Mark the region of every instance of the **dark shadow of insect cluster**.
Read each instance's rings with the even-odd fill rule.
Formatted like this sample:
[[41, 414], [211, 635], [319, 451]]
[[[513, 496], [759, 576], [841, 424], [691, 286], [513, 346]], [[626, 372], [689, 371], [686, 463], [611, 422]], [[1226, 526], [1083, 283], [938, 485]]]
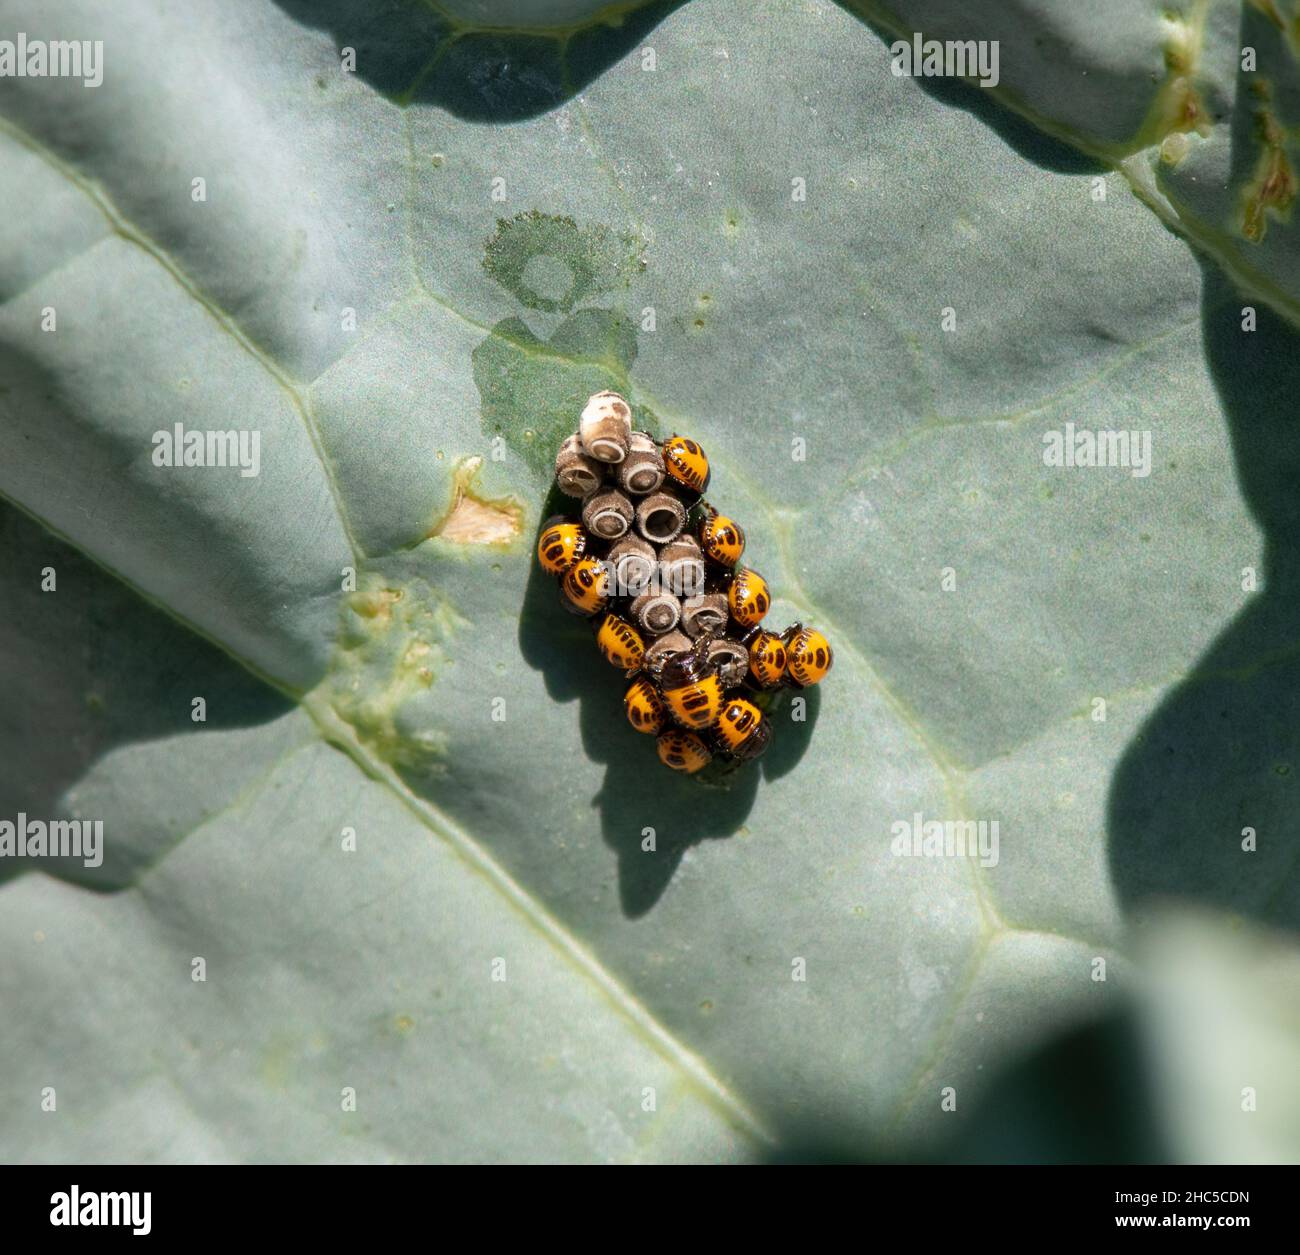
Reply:
[[703, 500], [711, 475], [705, 451], [689, 437], [673, 435], [660, 444], [646, 433], [632, 430], [630, 405], [618, 393], [606, 391], [591, 396], [583, 410], [578, 431], [564, 440], [556, 456], [556, 489], [573, 504], [568, 513], [553, 516], [542, 526], [537, 553], [541, 568], [558, 579], [562, 603], [570, 612], [591, 621], [599, 654], [629, 677], [622, 703], [634, 730], [655, 737], [659, 760], [678, 772], [723, 774], [765, 753], [773, 738], [770, 708], [779, 691], [818, 684], [832, 667], [832, 649], [822, 633], [795, 623], [780, 635], [761, 626], [772, 600], [767, 583], [757, 572], [740, 564], [746, 541], [741, 526]]

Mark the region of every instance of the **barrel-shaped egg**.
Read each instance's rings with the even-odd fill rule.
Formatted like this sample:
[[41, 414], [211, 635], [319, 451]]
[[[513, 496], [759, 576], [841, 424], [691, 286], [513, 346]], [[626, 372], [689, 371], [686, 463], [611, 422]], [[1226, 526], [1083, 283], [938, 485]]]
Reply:
[[631, 410], [626, 400], [614, 391], [603, 391], [590, 396], [580, 416], [579, 437], [584, 453], [600, 462], [617, 464], [623, 462], [629, 452], [631, 437]]
[[573, 498], [584, 498], [601, 486], [604, 472], [604, 464], [587, 454], [581, 444], [580, 436], [576, 433], [565, 440], [558, 451], [555, 462], [556, 482], [561, 492]]
[[620, 490], [609, 488], [595, 492], [585, 499], [582, 508], [582, 522], [591, 534], [607, 541], [616, 541], [625, 536], [632, 526], [635, 510], [629, 499]]
[[749, 668], [749, 653], [743, 644], [725, 636], [707, 637], [703, 652], [707, 662], [716, 668], [720, 679], [726, 689], [743, 682]]

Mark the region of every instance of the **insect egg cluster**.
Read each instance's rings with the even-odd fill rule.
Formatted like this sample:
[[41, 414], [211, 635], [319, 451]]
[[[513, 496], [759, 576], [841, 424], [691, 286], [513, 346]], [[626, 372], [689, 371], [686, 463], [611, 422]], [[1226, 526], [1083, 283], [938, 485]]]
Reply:
[[732, 765], [759, 757], [772, 741], [772, 725], [767, 709], [774, 690], [807, 687], [822, 681], [832, 665], [832, 649], [821, 632], [796, 624], [779, 633], [762, 626], [772, 598], [764, 577], [741, 563], [746, 541], [742, 527], [703, 499], [711, 478], [708, 459], [697, 441], [675, 434], [661, 443], [633, 428], [631, 408], [621, 395], [607, 391], [591, 396], [582, 412], [578, 431], [564, 440], [555, 458], [556, 487], [574, 503], [567, 513], [549, 518], [541, 529], [536, 556], [543, 569], [557, 578], [566, 609], [591, 621], [599, 653], [628, 677], [623, 703], [629, 722], [637, 731], [655, 737], [660, 760], [671, 769], [694, 774], [717, 759]]

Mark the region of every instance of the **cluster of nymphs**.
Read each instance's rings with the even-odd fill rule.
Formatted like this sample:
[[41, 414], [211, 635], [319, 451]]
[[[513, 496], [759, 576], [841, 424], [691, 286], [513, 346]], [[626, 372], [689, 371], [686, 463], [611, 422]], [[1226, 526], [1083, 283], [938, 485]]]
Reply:
[[746, 543], [741, 527], [702, 499], [711, 475], [705, 453], [694, 440], [675, 434], [659, 445], [649, 434], [633, 430], [631, 410], [624, 397], [609, 391], [592, 395], [582, 412], [579, 431], [564, 441], [556, 457], [556, 483], [562, 494], [581, 502], [572, 517], [554, 516], [542, 528], [537, 551], [541, 567], [558, 578], [566, 608], [593, 621], [597, 646], [604, 657], [630, 677], [623, 704], [634, 729], [656, 737], [659, 759], [674, 770], [695, 774], [717, 757], [738, 763], [758, 757], [772, 740], [771, 722], [765, 711], [770, 691], [785, 686], [802, 688], [818, 683], [831, 668], [832, 651], [823, 634], [796, 624], [780, 635], [760, 626], [772, 600], [766, 582], [757, 572], [739, 565]]

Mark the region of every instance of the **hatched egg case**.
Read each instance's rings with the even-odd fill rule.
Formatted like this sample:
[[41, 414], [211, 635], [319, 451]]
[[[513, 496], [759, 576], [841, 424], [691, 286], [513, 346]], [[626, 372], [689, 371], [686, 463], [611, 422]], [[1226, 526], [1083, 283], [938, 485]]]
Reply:
[[654, 740], [659, 760], [669, 769], [716, 782], [765, 753], [774, 738], [774, 717], [787, 693], [821, 683], [834, 662], [830, 643], [822, 633], [797, 623], [779, 632], [764, 624], [772, 594], [761, 574], [743, 565], [744, 527], [704, 498], [712, 478], [705, 450], [690, 437], [672, 433], [663, 443], [632, 427], [632, 408], [620, 394], [602, 391], [587, 400], [575, 431], [562, 442], [555, 459], [556, 479], [547, 502], [552, 512], [540, 529], [536, 560], [557, 582], [563, 608], [591, 622], [596, 649], [627, 679], [621, 696], [630, 726]]

